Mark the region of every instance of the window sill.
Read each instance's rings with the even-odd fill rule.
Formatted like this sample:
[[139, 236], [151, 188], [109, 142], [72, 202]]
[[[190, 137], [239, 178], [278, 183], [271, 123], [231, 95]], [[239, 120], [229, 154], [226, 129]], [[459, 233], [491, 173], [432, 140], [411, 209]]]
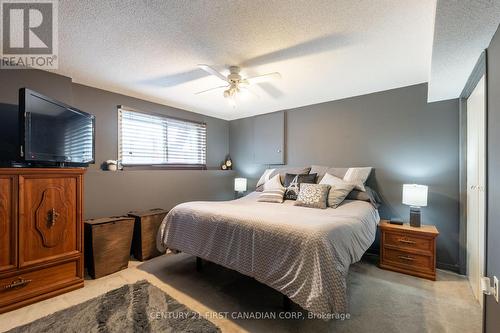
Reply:
[[207, 166], [196, 165], [192, 166], [186, 165], [131, 165], [127, 166], [123, 166], [123, 169], [119, 171], [121, 171], [145, 170], [207, 170]]

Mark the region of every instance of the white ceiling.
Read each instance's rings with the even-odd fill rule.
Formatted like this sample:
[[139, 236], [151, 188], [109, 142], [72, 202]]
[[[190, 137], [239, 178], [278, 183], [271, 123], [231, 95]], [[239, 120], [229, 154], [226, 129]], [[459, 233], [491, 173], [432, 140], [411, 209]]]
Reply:
[[[57, 72], [70, 77], [76, 82], [228, 120], [405, 86], [429, 81], [431, 64], [436, 0], [376, 0], [310, 0], [306, 1], [216, 0], [205, 1], [195, 0], [148, 1], [128, 0], [66, 0], [59, 2], [59, 68]], [[196, 64], [209, 64], [226, 74], [228, 65], [241, 65], [243, 75], [256, 75], [278, 71], [283, 75], [281, 80], [261, 84], [255, 89], [260, 97], [248, 96], [237, 101], [237, 107], [233, 109], [219, 91], [194, 96], [194, 92], [221, 85], [221, 81], [197, 68]], [[439, 68], [433, 67], [433, 75], [440, 78]], [[440, 94], [436, 87], [435, 98], [439, 99]], [[439, 58], [444, 56], [435, 53], [433, 59]]]
[[437, 5], [430, 77], [429, 78], [428, 101], [431, 102], [459, 97], [482, 51], [487, 48], [500, 22], [500, 0], [438, 0]]
[[[349, 0], [279, 1], [139, 1], [135, 0], [81, 1], [59, 1], [59, 73], [71, 77], [76, 82], [225, 119], [232, 119], [348, 97], [419, 83], [426, 82], [430, 64], [435, 0], [404, 0], [353, 1]], [[220, 85], [222, 81], [205, 73], [195, 66], [201, 63], [209, 64], [226, 73], [228, 65], [241, 65], [243, 74], [254, 75], [277, 71], [283, 75], [281, 80], [260, 85], [256, 90], [260, 96], [238, 101], [236, 109], [231, 108], [220, 91], [201, 95], [193, 95], [198, 91]]]

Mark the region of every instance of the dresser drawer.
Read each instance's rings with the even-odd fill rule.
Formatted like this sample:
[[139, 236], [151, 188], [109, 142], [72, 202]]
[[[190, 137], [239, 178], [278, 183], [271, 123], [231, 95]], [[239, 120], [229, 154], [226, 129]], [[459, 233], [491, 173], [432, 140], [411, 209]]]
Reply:
[[82, 282], [82, 278], [78, 276], [80, 261], [69, 262], [37, 270], [0, 279], [0, 308], [9, 304], [21, 301], [28, 298], [35, 297], [43, 293], [49, 292], [65, 286], [77, 283]]
[[383, 264], [388, 265], [397, 266], [403, 268], [407, 270], [429, 272], [434, 272], [434, 257], [429, 255], [424, 255], [412, 253], [385, 247], [383, 250], [383, 256], [382, 260]]
[[396, 247], [402, 250], [417, 250], [432, 255], [434, 251], [434, 239], [415, 236], [407, 233], [384, 232], [384, 244], [387, 246], [391, 246]]

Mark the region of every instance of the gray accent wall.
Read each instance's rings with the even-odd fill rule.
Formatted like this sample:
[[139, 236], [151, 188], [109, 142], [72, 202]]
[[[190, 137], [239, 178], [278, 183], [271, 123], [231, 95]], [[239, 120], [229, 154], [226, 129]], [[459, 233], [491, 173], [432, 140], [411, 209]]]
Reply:
[[[375, 170], [368, 182], [383, 198], [384, 203], [380, 210], [381, 217], [399, 217], [408, 219], [409, 207], [401, 204], [402, 183], [416, 183], [429, 185], [428, 207], [422, 208], [423, 223], [436, 225], [440, 231], [437, 243], [437, 259], [439, 267], [459, 271], [459, 99], [427, 104], [427, 84], [421, 84], [387, 91], [287, 110], [285, 120], [285, 153], [287, 165], [302, 166], [314, 164], [338, 167], [373, 166]], [[239, 175], [249, 178], [249, 189], [255, 184], [264, 169], [268, 166], [255, 163], [254, 154], [261, 148], [253, 144], [255, 117], [230, 121], [229, 134], [230, 152]], [[371, 250], [377, 251], [379, 245], [376, 241]]]
[[[250, 189], [267, 166], [255, 162], [257, 153], [268, 145], [275, 145], [275, 139], [267, 140], [266, 131], [255, 130], [255, 125], [260, 123], [255, 117], [241, 119], [230, 122], [74, 83], [70, 78], [43, 71], [31, 70], [0, 70], [0, 112], [13, 109], [18, 103], [18, 88], [27, 87], [96, 115], [96, 165], [90, 166], [85, 179], [85, 218], [123, 214], [131, 210], [161, 207], [170, 208], [178, 203], [193, 200], [225, 200], [233, 197], [233, 179], [237, 174], [249, 178]], [[283, 111], [285, 147], [283, 153], [285, 164], [299, 166], [316, 164], [340, 167], [359, 166], [371, 166], [376, 169], [368, 183], [382, 195], [385, 204], [379, 209], [382, 217], [408, 217], [408, 207], [401, 204], [401, 187], [403, 183], [419, 183], [429, 185], [429, 206], [423, 209], [423, 223], [436, 224], [441, 233], [438, 239], [438, 266], [458, 271], [459, 254], [459, 100], [453, 100], [428, 104], [426, 83], [408, 87]], [[207, 161], [211, 170], [129, 170], [121, 172], [102, 171], [99, 167], [103, 161], [117, 158], [117, 105], [125, 105], [135, 109], [206, 122], [208, 134]], [[236, 171], [219, 171], [218, 165], [230, 152]], [[374, 243], [373, 250], [377, 250], [378, 243]]]
[[[217, 170], [219, 165], [228, 153], [229, 125], [227, 121], [110, 92], [74, 83], [70, 78], [48, 72], [35, 70], [0, 70], [0, 112], [7, 112], [18, 107], [18, 88], [27, 87], [43, 94], [66, 103], [96, 116], [96, 164], [89, 167], [85, 177], [84, 197], [85, 201], [84, 212], [85, 218], [91, 218], [124, 214], [131, 210], [158, 208], [170, 208], [179, 203], [194, 200], [225, 200], [234, 197], [233, 184], [234, 172]], [[210, 170], [130, 170], [118, 172], [101, 171], [100, 164], [109, 159], [117, 159], [118, 140], [117, 136], [118, 126], [117, 105], [125, 105], [138, 110], [163, 114], [207, 123], [207, 165]]]

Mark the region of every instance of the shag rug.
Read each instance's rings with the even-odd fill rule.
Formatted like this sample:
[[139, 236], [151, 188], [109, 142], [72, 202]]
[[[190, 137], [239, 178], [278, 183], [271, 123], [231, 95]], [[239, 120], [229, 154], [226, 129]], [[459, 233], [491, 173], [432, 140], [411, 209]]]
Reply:
[[118, 332], [122, 333], [139, 332], [220, 332], [219, 328], [212, 323], [178, 302], [158, 288], [145, 281], [140, 281], [111, 291], [103, 295], [37, 320], [26, 325], [15, 328], [8, 333], [21, 332], [38, 333], [47, 332]]

